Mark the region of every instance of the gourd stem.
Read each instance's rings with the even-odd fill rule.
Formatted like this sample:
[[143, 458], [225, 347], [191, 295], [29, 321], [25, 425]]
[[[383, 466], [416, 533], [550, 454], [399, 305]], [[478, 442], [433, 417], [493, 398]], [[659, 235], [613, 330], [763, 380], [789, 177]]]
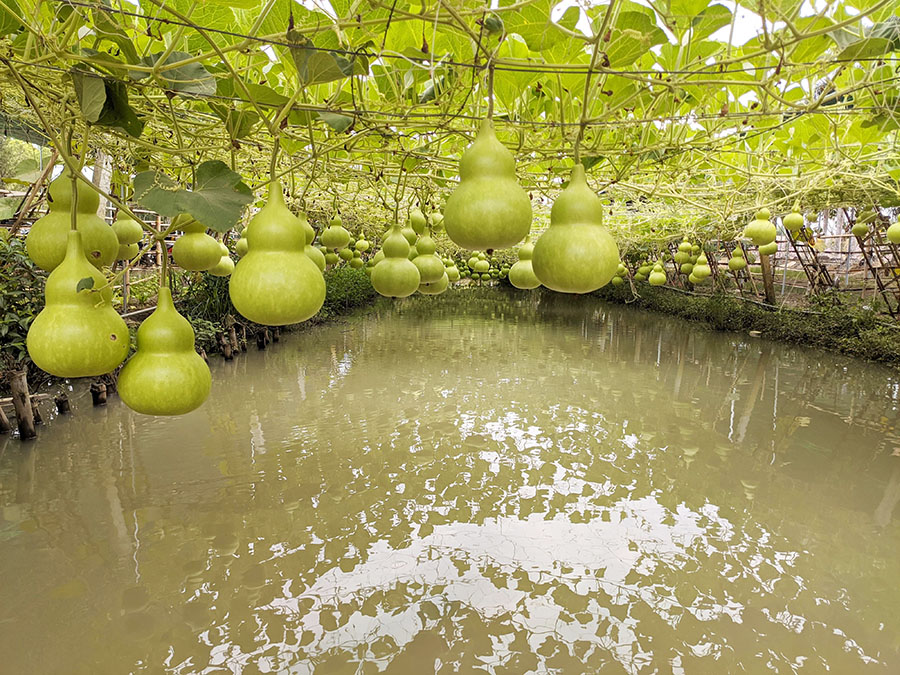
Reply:
[[494, 77], [493, 54], [487, 65], [488, 71], [487, 86], [488, 92], [488, 98], [487, 119], [492, 119], [493, 115], [494, 101], [494, 96], [493, 85]]
[[270, 164], [270, 180], [274, 180], [274, 177], [276, 173], [277, 160], [280, 148], [280, 137], [276, 136], [273, 142], [272, 154]]
[[160, 280], [159, 284], [160, 288], [165, 288], [168, 284], [168, 258], [169, 256], [167, 247], [165, 241], [165, 237], [160, 240], [162, 251], [162, 259], [160, 269]]
[[72, 193], [70, 214], [71, 230], [77, 232], [78, 195], [78, 179], [75, 172], [71, 172], [70, 176]]

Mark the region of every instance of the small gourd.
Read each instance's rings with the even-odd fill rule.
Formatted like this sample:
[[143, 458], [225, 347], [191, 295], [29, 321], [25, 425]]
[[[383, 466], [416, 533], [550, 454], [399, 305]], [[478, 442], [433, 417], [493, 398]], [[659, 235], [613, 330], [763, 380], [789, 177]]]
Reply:
[[[72, 225], [72, 207], [73, 199], [72, 174], [66, 166], [61, 174], [51, 182], [48, 190], [50, 198], [49, 212], [32, 225], [26, 238], [27, 254], [36, 265], [47, 272], [52, 272], [63, 260], [68, 250], [67, 237]], [[119, 248], [119, 241], [113, 229], [97, 215], [99, 204], [99, 194], [82, 181], [77, 180], [76, 229], [82, 234], [83, 248], [87, 260], [97, 268], [111, 265], [116, 258]]]
[[620, 286], [624, 284], [624, 279], [620, 276], [614, 276], [610, 283], [615, 287], [616, 287]]
[[660, 286], [665, 285], [667, 278], [663, 268], [660, 264], [656, 264], [649, 276], [649, 284], [653, 286]]
[[226, 245], [220, 242], [220, 247], [222, 254], [219, 262], [212, 268], [208, 270], [208, 273], [214, 276], [221, 277], [226, 277], [231, 275], [235, 267], [235, 264], [231, 257]]
[[[418, 254], [413, 259], [413, 263], [418, 269], [420, 276], [420, 284], [432, 284], [438, 282], [445, 273], [445, 268], [443, 263], [439, 257], [435, 254], [436, 246], [430, 234], [430, 230], [423, 225], [422, 234], [415, 247]], [[422, 219], [424, 222], [424, 215]]]
[[301, 213], [298, 217], [301, 228], [305, 234], [306, 242], [304, 248], [304, 253], [316, 266], [321, 273], [326, 269], [326, 257], [324, 252], [319, 247], [313, 246], [313, 241], [315, 240], [316, 232], [314, 228], [310, 225], [305, 215]]
[[249, 250], [248, 241], [246, 237], [242, 235], [235, 244], [235, 252], [239, 257], [243, 257], [247, 254]]
[[347, 247], [350, 241], [350, 234], [342, 225], [342, 221], [340, 216], [335, 216], [331, 221], [329, 227], [324, 230], [320, 236], [320, 240], [325, 247], [330, 249], [339, 250]]
[[616, 243], [602, 223], [603, 204], [587, 184], [583, 165], [579, 163], [573, 169], [568, 187], [561, 193], [552, 206], [550, 225], [535, 244], [532, 261], [534, 272], [543, 285], [553, 290], [568, 293], [587, 293], [598, 289], [607, 284], [615, 274], [619, 259], [619, 252]]
[[448, 277], [448, 281], [452, 283], [458, 281], [461, 277], [460, 271], [455, 264], [451, 264], [446, 267], [446, 273]]
[[446, 203], [443, 222], [447, 235], [460, 247], [471, 250], [508, 248], [521, 241], [529, 232], [532, 220], [532, 209], [529, 197], [516, 180], [514, 157], [496, 137], [491, 120], [483, 121], [474, 141], [465, 151], [460, 162], [460, 182]]
[[429, 215], [429, 221], [431, 225], [432, 231], [436, 233], [443, 231], [444, 227], [444, 216], [440, 211], [436, 211]]
[[354, 256], [353, 255], [353, 250], [349, 248], [344, 248], [339, 251], [338, 255], [341, 260], [347, 261], [351, 260]]
[[354, 246], [355, 250], [361, 253], [368, 251], [370, 247], [370, 243], [364, 239], [358, 239]]
[[799, 202], [795, 202], [792, 209], [792, 212], [786, 215], [782, 220], [785, 229], [793, 233], [798, 232], [805, 224], [805, 220], [803, 216], [800, 212], [800, 207]]
[[167, 416], [185, 414], [199, 407], [208, 397], [211, 386], [210, 369], [194, 348], [194, 331], [190, 323], [178, 313], [173, 303], [171, 293], [167, 287], [160, 287], [156, 309], [139, 327], [137, 333], [137, 350], [118, 375], [118, 392], [124, 403], [133, 410], [146, 415]]
[[365, 262], [359, 257], [355, 257], [349, 261], [350, 267], [354, 269], [359, 269], [365, 266]]
[[[45, 289], [45, 306], [32, 322], [29, 328], [26, 341], [29, 355], [37, 367], [54, 376], [65, 378], [99, 376], [113, 371], [127, 356], [129, 348], [129, 333], [125, 323], [112, 306], [112, 289], [107, 280], [85, 257], [81, 232], [69, 230], [65, 259], [49, 274]], [[91, 279], [91, 288], [77, 290], [82, 279]]]
[[426, 295], [438, 295], [446, 291], [449, 286], [449, 276], [445, 271], [442, 275], [436, 282], [428, 283], [420, 283], [419, 292]]
[[509, 270], [508, 277], [511, 284], [515, 287], [524, 290], [528, 290], [536, 288], [542, 284], [534, 273], [532, 261], [534, 246], [529, 237], [526, 237], [525, 241], [518, 250], [518, 260]]
[[270, 185], [269, 198], [266, 204], [252, 219], [248, 233], [249, 253], [236, 264], [229, 283], [229, 293], [233, 304], [239, 313], [248, 319], [264, 325], [283, 325], [299, 323], [308, 319], [318, 312], [325, 300], [325, 282], [321, 272], [306, 254], [307, 234], [285, 204], [280, 181], [275, 180]]
[[409, 219], [409, 224], [418, 235], [424, 234], [427, 223], [426, 217], [420, 209], [416, 208], [410, 212]]
[[692, 262], [687, 262], [682, 264], [679, 271], [683, 275], [689, 275], [693, 272], [694, 266]]
[[745, 228], [743, 232], [743, 236], [749, 239], [758, 246], [762, 246], [775, 241], [777, 232], [775, 225], [771, 223], [769, 219], [771, 214], [767, 208], [762, 208], [756, 214], [754, 220], [749, 223]]
[[371, 276], [372, 285], [379, 294], [387, 297], [398, 298], [406, 297], [413, 294], [418, 289], [421, 282], [419, 270], [413, 262], [408, 259], [410, 246], [399, 225], [394, 223], [383, 243], [382, 252], [385, 256], [374, 266]]
[[703, 280], [710, 276], [712, 272], [708, 263], [708, 259], [704, 251], [704, 253], [699, 254], [697, 262], [694, 266], [692, 272], [696, 278]]
[[733, 251], [730, 259], [728, 263], [729, 269], [735, 272], [745, 269], [747, 266], [747, 262], [744, 256], [743, 250], [740, 247], [736, 247]]
[[138, 255], [140, 248], [137, 243], [132, 243], [130, 244], [120, 244], [118, 248], [116, 259], [119, 260], [132, 260]]
[[778, 247], [777, 242], [774, 241], [767, 244], [765, 244], [759, 247], [759, 253], [762, 255], [773, 255], [777, 253]]
[[217, 240], [206, 233], [206, 227], [191, 217], [183, 214], [173, 223], [173, 229], [180, 229], [183, 233], [176, 241], [172, 249], [172, 257], [176, 265], [184, 269], [192, 271], [206, 271], [217, 265], [222, 256], [221, 249]]
[[326, 265], [331, 266], [335, 265], [339, 262], [340, 258], [338, 254], [333, 252], [329, 252], [324, 254], [324, 258]]
[[125, 245], [136, 244], [140, 242], [143, 236], [143, 228], [139, 222], [129, 217], [122, 215], [111, 226], [113, 231], [117, 238], [119, 245]]
[[900, 245], [900, 220], [890, 225], [888, 229], [886, 234], [888, 239], [891, 243], [896, 245]]

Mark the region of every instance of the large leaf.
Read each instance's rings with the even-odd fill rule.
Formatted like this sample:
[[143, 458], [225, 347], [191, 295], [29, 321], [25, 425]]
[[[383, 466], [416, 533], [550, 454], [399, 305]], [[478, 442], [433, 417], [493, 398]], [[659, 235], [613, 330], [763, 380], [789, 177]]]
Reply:
[[[319, 44], [315, 44], [312, 40], [293, 30], [288, 30], [286, 37], [289, 44], [291, 57], [302, 85], [321, 84], [345, 78], [355, 74], [368, 74], [368, 58], [364, 52], [352, 53], [338, 48], [334, 31], [328, 31], [319, 38]], [[329, 34], [335, 37], [328, 41]]]
[[0, 197], [0, 220], [6, 220], [15, 216], [22, 201], [22, 197]]
[[194, 190], [181, 189], [173, 180], [161, 173], [150, 171], [137, 174], [134, 180], [135, 200], [143, 206], [168, 217], [174, 217], [182, 213], [188, 213], [205, 226], [219, 232], [226, 232], [237, 224], [246, 205], [253, 201], [253, 195], [249, 187], [242, 182], [240, 175], [232, 171], [222, 161], [213, 160], [202, 163], [197, 169]]
[[10, 34], [22, 27], [22, 12], [16, 0], [4, 0], [0, 5], [0, 37]]
[[[519, 9], [514, 12], [504, 12], [500, 15], [505, 23], [506, 32], [519, 34], [525, 41], [529, 49], [533, 51], [543, 51], [549, 49], [558, 43], [567, 39], [566, 34], [560, 30], [559, 25], [570, 30], [574, 30], [580, 16], [580, 10], [576, 7], [569, 7], [560, 19], [558, 25], [552, 21], [551, 13], [558, 0], [538, 0]], [[500, 8], [505, 4], [512, 4], [504, 1]]]
[[[209, 96], [216, 93], [216, 80], [202, 64], [194, 62], [158, 72], [157, 76], [163, 87], [171, 91], [186, 94]], [[166, 58], [165, 63], [160, 63], [160, 59], [164, 56], [165, 52], [159, 52], [143, 57], [140, 62], [147, 67], [155, 67], [190, 59], [192, 55], [184, 52], [174, 51]], [[149, 73], [133, 71], [132, 78], [139, 80], [149, 77]]]
[[707, 37], [716, 31], [725, 26], [730, 24], [732, 20], [732, 11], [725, 6], [717, 4], [713, 4], [703, 10], [700, 14], [693, 18], [690, 25], [691, 29], [691, 38], [695, 40]]
[[867, 59], [884, 55], [891, 51], [891, 40], [880, 37], [869, 37], [857, 41], [851, 44], [842, 50], [838, 56], [838, 60], [845, 61], [851, 61], [859, 59]]
[[83, 70], [75, 70], [71, 73], [75, 90], [82, 112], [87, 122], [119, 129], [134, 137], [140, 137], [144, 124], [129, 105], [126, 85], [120, 81], [109, 78], [105, 78]]

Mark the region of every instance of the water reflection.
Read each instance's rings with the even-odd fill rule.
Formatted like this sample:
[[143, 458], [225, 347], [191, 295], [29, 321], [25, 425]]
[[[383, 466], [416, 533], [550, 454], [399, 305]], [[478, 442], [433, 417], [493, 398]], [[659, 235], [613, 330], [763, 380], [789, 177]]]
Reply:
[[211, 400], [191, 416], [161, 421], [135, 416], [116, 401], [97, 411], [81, 398], [74, 419], [54, 420], [29, 447], [10, 441], [0, 455], [0, 646], [10, 672], [336, 672], [674, 672], [791, 671], [892, 672], [900, 665], [897, 503], [900, 499], [897, 377], [880, 366], [738, 336], [705, 332], [664, 317], [557, 295], [481, 292], [417, 299], [357, 320], [295, 335], [268, 351], [216, 365]]

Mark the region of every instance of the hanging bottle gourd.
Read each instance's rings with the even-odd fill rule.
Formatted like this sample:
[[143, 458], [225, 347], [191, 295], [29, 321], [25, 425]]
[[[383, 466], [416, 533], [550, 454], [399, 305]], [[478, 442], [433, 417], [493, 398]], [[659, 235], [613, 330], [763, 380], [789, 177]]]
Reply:
[[627, 274], [627, 269], [625, 265], [620, 261], [618, 264], [616, 272], [611, 282], [612, 285], [617, 287], [623, 285], [625, 281], [625, 277]]
[[443, 231], [444, 227], [444, 216], [440, 211], [436, 211], [429, 215], [429, 221], [431, 225], [432, 232], [437, 233]]
[[368, 251], [371, 245], [368, 241], [363, 238], [357, 240], [354, 246], [355, 250], [361, 253]]
[[888, 229], [886, 234], [888, 239], [891, 243], [896, 245], [900, 244], [900, 220], [890, 225]]
[[244, 257], [247, 253], [249, 249], [248, 241], [247, 240], [243, 233], [235, 244], [235, 253], [240, 257]]
[[728, 264], [730, 270], [736, 272], [745, 269], [747, 265], [747, 262], [744, 255], [743, 249], [737, 246], [733, 251]]
[[852, 234], [861, 239], [865, 238], [869, 233], [870, 224], [875, 221], [876, 215], [873, 209], [867, 209], [859, 214], [854, 224], [851, 229]]
[[350, 241], [350, 234], [342, 225], [342, 218], [338, 215], [331, 220], [329, 227], [324, 230], [319, 239], [326, 248], [336, 250], [340, 250], [348, 246]]
[[387, 297], [402, 298], [413, 294], [419, 287], [421, 281], [419, 271], [415, 264], [408, 259], [410, 246], [399, 224], [394, 224], [390, 229], [383, 243], [382, 252], [385, 256], [374, 266], [371, 276], [372, 285], [379, 294]]
[[619, 259], [617, 244], [602, 223], [602, 202], [587, 184], [583, 165], [578, 162], [573, 169], [569, 185], [557, 198], [552, 207], [550, 226], [540, 237], [534, 247], [532, 263], [535, 274], [544, 286], [556, 291], [570, 293], [586, 293], [596, 290], [609, 283], [616, 271]]
[[[97, 376], [111, 372], [126, 358], [129, 348], [129, 333], [125, 323], [112, 306], [112, 290], [105, 277], [85, 258], [81, 232], [69, 230], [65, 259], [49, 274], [45, 289], [45, 306], [32, 322], [29, 328], [26, 341], [29, 355], [37, 367], [54, 376], [65, 378]], [[90, 279], [90, 287], [79, 289], [84, 279]]]
[[765, 244], [759, 247], [759, 253], [762, 255], [773, 255], [777, 253], [778, 247], [777, 242], [774, 241], [767, 244]]
[[143, 229], [140, 223], [129, 217], [125, 216], [121, 216], [112, 224], [112, 229], [117, 238], [119, 245], [116, 260], [130, 260], [137, 256], [139, 252], [139, 247], [138, 243], [141, 239], [143, 235]]
[[195, 335], [191, 324], [176, 311], [169, 288], [162, 285], [159, 289], [156, 309], [139, 327], [137, 333], [137, 350], [118, 375], [118, 392], [124, 403], [133, 410], [146, 415], [167, 416], [185, 414], [199, 407], [208, 397], [211, 386], [210, 369], [194, 348]]
[[685, 240], [678, 245], [678, 249], [674, 256], [675, 262], [680, 266], [686, 263], [690, 262], [692, 246], [689, 241]]
[[695, 277], [701, 281], [704, 280], [710, 276], [712, 272], [708, 263], [708, 259], [705, 252], [701, 252], [698, 257], [697, 263], [694, 266], [692, 272]]
[[233, 272], [235, 265], [225, 244], [220, 242], [219, 244], [222, 255], [219, 262], [215, 266], [208, 270], [208, 273], [214, 276], [221, 277], [227, 277]]
[[799, 202], [795, 202], [791, 212], [783, 217], [782, 221], [786, 230], [792, 233], [796, 233], [800, 231], [805, 224], [805, 220], [803, 216], [800, 212], [800, 207]]
[[424, 234], [427, 223], [427, 221], [422, 211], [415, 207], [410, 213], [409, 218], [409, 224], [417, 235], [421, 235]]
[[408, 221], [407, 224], [400, 230], [410, 247], [414, 247], [416, 243], [418, 236], [415, 230]]
[[312, 244], [315, 239], [316, 233], [315, 229], [310, 225], [305, 214], [301, 212], [296, 217], [301, 228], [305, 235], [305, 240], [304, 253], [316, 266], [320, 272], [324, 271], [326, 267], [325, 253], [321, 250]]
[[486, 119], [482, 123], [474, 141], [465, 151], [460, 162], [460, 182], [446, 203], [443, 222], [447, 234], [454, 243], [465, 249], [501, 249], [513, 246], [524, 238], [530, 230], [532, 218], [531, 201], [516, 181], [514, 157], [504, 145], [496, 138], [491, 120]]
[[307, 234], [285, 204], [280, 181], [276, 180], [271, 182], [267, 204], [252, 219], [248, 232], [249, 248], [248, 254], [238, 262], [230, 278], [229, 291], [232, 302], [239, 313], [251, 321], [266, 325], [284, 325], [302, 322], [316, 314], [322, 306], [325, 296], [325, 283], [322, 274], [305, 252]]
[[657, 263], [652, 270], [648, 279], [651, 286], [661, 286], [665, 285], [667, 278], [664, 270], [661, 264]]
[[461, 276], [460, 271], [456, 265], [451, 261], [446, 267], [446, 273], [448, 277], [448, 282], [454, 283], [460, 280]]
[[[420, 284], [431, 284], [439, 281], [445, 273], [444, 265], [440, 258], [435, 254], [436, 246], [426, 226], [421, 229], [423, 233], [416, 245], [417, 256], [413, 259], [413, 263], [417, 268], [420, 275]], [[424, 215], [422, 219], [424, 223]]]
[[518, 260], [509, 270], [508, 277], [511, 284], [518, 289], [527, 290], [533, 289], [540, 286], [540, 282], [534, 272], [532, 262], [534, 246], [529, 236], [518, 250]]
[[[73, 186], [71, 173], [66, 166], [60, 175], [51, 182], [48, 190], [50, 198], [49, 212], [33, 224], [26, 238], [26, 247], [28, 255], [37, 266], [48, 272], [53, 271], [62, 261], [67, 253], [67, 237], [72, 225]], [[103, 220], [97, 216], [100, 201], [98, 193], [82, 181], [77, 180], [77, 199], [75, 219], [77, 230], [81, 233], [86, 259], [97, 268], [110, 265], [114, 262], [119, 251], [119, 242], [113, 229]]]
[[172, 229], [184, 232], [176, 241], [172, 249], [172, 257], [176, 265], [184, 269], [192, 271], [206, 271], [217, 265], [222, 256], [221, 249], [218, 241], [206, 233], [206, 227], [187, 214], [181, 214], [173, 221]]
[[756, 214], [754, 220], [749, 223], [745, 228], [742, 235], [758, 246], [762, 246], [775, 241], [776, 237], [776, 227], [769, 220], [771, 214], [767, 208], [762, 208]]
[[420, 293], [427, 295], [438, 295], [446, 291], [449, 286], [449, 275], [444, 271], [438, 281], [426, 284], [421, 282], [418, 289]]

